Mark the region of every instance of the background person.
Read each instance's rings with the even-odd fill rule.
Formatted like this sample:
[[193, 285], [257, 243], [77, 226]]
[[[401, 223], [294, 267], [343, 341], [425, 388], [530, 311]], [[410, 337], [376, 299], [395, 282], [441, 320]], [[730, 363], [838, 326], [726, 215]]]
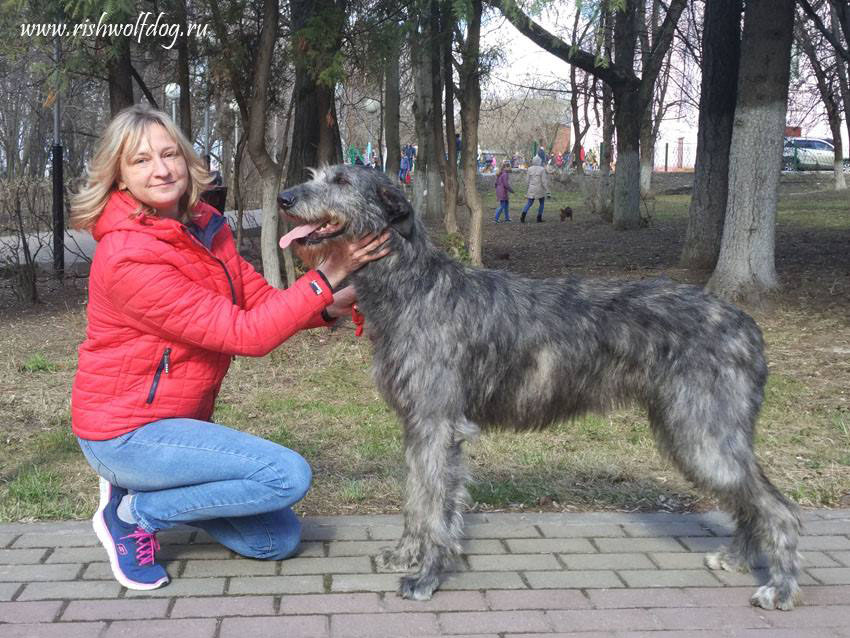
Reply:
[[499, 200], [500, 205], [496, 212], [494, 221], [498, 224], [501, 213], [504, 212], [505, 218], [505, 222], [510, 222], [509, 209], [509, 194], [514, 192], [510, 185], [509, 177], [511, 170], [511, 162], [505, 159], [502, 163], [496, 178], [495, 185], [497, 199]]
[[83, 189], [72, 198], [71, 225], [91, 231], [98, 244], [90, 271], [86, 338], [79, 349], [79, 362], [72, 389], [72, 428], [87, 459], [100, 477], [100, 502], [92, 522], [118, 582], [131, 589], [153, 589], [168, 582], [168, 574], [155, 560], [156, 532], [181, 524], [194, 525], [240, 555], [263, 559], [281, 559], [295, 552], [300, 538], [300, 523], [290, 507], [303, 497], [311, 481], [311, 468], [299, 454], [275, 443], [210, 422], [216, 396], [233, 356], [263, 356], [301, 329], [326, 325], [347, 311], [354, 301], [353, 289], [333, 290], [350, 272], [387, 253], [373, 235], [346, 245], [283, 291], [271, 287], [238, 253], [224, 217], [198, 199], [211, 179], [199, 156], [166, 114], [138, 104], [122, 111], [111, 121], [99, 141]]
[[535, 199], [539, 200], [536, 222], [543, 222], [544, 202], [548, 192], [548, 180], [543, 163], [539, 155], [535, 155], [532, 160], [532, 164], [527, 170], [528, 183], [526, 196], [527, 202], [522, 211], [521, 216], [521, 222], [524, 223], [528, 211], [534, 202]]

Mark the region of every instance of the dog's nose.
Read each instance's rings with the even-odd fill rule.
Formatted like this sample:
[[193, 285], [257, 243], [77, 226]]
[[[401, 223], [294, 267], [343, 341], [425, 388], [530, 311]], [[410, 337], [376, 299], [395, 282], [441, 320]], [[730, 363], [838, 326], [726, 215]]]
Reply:
[[286, 191], [278, 194], [277, 200], [280, 206], [284, 209], [289, 209], [295, 204], [296, 198], [292, 191]]

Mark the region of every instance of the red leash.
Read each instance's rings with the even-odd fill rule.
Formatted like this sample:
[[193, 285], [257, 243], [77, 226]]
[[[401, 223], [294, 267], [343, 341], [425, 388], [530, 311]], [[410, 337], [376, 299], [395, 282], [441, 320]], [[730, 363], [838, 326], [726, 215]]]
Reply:
[[364, 327], [365, 319], [364, 315], [360, 313], [356, 305], [353, 305], [351, 309], [352, 320], [355, 325], [355, 336], [359, 337], [362, 336]]

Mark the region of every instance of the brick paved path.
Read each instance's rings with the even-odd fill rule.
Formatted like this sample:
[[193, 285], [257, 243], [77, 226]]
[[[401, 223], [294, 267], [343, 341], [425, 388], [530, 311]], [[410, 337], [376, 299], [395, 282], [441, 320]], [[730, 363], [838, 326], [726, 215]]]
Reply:
[[451, 636], [455, 638], [610, 637], [648, 638], [725, 637], [801, 638], [850, 637], [850, 510], [805, 512], [803, 587], [807, 605], [789, 613], [750, 608], [748, 598], [760, 575], [708, 571], [702, 564], [703, 553], [720, 545], [730, 530], [727, 516], [720, 514], [492, 514], [467, 516], [466, 555], [430, 603], [407, 602], [396, 597], [397, 574], [378, 573], [371, 555], [400, 535], [401, 520], [396, 516], [310, 518], [305, 521], [305, 542], [298, 558], [270, 563], [238, 558], [197, 531], [186, 528], [161, 534], [162, 557], [174, 581], [165, 588], [151, 592], [130, 592], [112, 580], [105, 556], [87, 522], [0, 525], [0, 637], [97, 637], [244, 638], [275, 636], [298, 638], [379, 638]]

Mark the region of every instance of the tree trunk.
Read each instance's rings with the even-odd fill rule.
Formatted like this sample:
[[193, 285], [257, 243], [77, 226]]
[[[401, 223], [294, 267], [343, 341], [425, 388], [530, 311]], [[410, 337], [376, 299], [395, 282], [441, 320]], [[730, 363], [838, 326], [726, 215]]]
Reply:
[[433, 192], [429, 187], [429, 178], [432, 136], [433, 86], [431, 80], [430, 55], [427, 48], [427, 18], [423, 23], [420, 15], [420, 28], [411, 30], [410, 37], [410, 50], [414, 87], [414, 98], [412, 108], [414, 119], [417, 144], [417, 150], [413, 175], [413, 207], [421, 217], [431, 217], [437, 213], [429, 202], [433, 197]]
[[472, 14], [468, 21], [466, 42], [462, 45], [462, 61], [459, 75], [463, 148], [462, 150], [463, 178], [466, 199], [470, 212], [468, 244], [471, 263], [482, 266], [482, 231], [483, 209], [481, 199], [477, 189], [477, 163], [478, 129], [481, 99], [479, 74], [480, 56], [480, 36], [482, 9], [482, 0], [472, 0]]
[[114, 57], [111, 57], [107, 63], [109, 96], [111, 116], [115, 116], [123, 109], [134, 104], [130, 51], [128, 38], [116, 38], [114, 45]]
[[742, 0], [718, 0], [706, 3], [702, 44], [703, 54], [698, 136], [693, 191], [681, 264], [688, 269], [710, 271], [715, 267], [720, 249], [728, 192], [729, 156], [736, 99], [740, 50]]
[[458, 233], [458, 227], [456, 211], [457, 207], [458, 185], [458, 157], [457, 152], [455, 119], [452, 46], [455, 22], [451, 2], [444, 0], [441, 4], [441, 19], [440, 32], [442, 44], [442, 69], [445, 94], [445, 126], [446, 148], [448, 156], [445, 173], [444, 184], [444, 225], [448, 233]]
[[386, 172], [393, 180], [397, 179], [400, 169], [400, 158], [401, 150], [399, 126], [400, 116], [400, 68], [401, 44], [399, 33], [394, 34], [384, 68], [385, 83], [384, 100], [384, 127], [386, 138], [387, 153], [386, 164]]
[[615, 187], [613, 225], [616, 230], [626, 230], [639, 228], [641, 223], [640, 212], [640, 123], [638, 107], [638, 95], [636, 90], [627, 89], [614, 89], [615, 115], [615, 124], [617, 135], [617, 155], [615, 177]]
[[758, 302], [765, 293], [779, 286], [775, 265], [775, 222], [790, 71], [790, 58], [794, 18], [794, 0], [747, 0], [741, 48], [741, 58], [736, 108], [729, 159], [729, 181], [726, 218], [717, 266], [707, 286], [709, 290], [730, 301]]

